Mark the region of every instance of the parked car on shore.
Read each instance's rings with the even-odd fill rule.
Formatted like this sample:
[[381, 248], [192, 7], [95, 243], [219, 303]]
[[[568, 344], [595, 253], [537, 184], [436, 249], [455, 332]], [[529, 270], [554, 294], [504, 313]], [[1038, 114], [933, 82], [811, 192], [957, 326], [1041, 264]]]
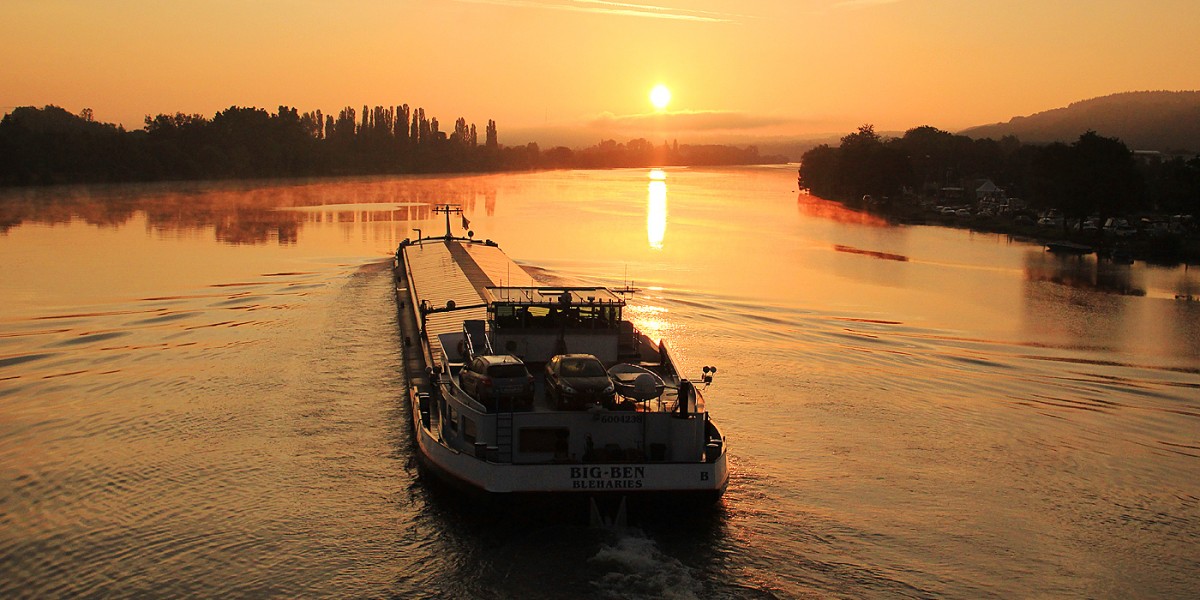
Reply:
[[1129, 224], [1128, 220], [1123, 218], [1109, 218], [1104, 224], [1103, 229], [1106, 233], [1120, 237], [1132, 237], [1137, 233], [1137, 229]]

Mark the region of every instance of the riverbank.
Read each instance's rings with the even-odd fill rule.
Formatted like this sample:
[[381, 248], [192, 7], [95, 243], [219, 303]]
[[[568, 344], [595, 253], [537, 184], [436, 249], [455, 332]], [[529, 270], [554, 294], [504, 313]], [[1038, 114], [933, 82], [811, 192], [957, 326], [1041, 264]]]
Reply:
[[1074, 223], [1061, 219], [1039, 219], [1035, 213], [1024, 211], [994, 214], [965, 207], [948, 207], [935, 204], [931, 198], [918, 201], [894, 203], [863, 201], [842, 203], [881, 216], [894, 223], [935, 225], [1008, 235], [1016, 239], [1035, 242], [1063, 251], [1081, 254], [1095, 253], [1099, 257], [1116, 262], [1139, 260], [1159, 265], [1200, 264], [1200, 234], [1192, 217], [1171, 225], [1171, 217], [1156, 215], [1142, 215], [1125, 219], [1126, 225], [1120, 228]]

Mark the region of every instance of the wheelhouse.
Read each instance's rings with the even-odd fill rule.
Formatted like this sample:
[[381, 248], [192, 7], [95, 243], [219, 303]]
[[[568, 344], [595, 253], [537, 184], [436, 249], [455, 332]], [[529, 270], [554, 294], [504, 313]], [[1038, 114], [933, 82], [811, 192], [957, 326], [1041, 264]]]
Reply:
[[487, 303], [487, 317], [493, 347], [498, 351], [519, 356], [528, 363], [544, 363], [554, 356], [570, 352], [593, 354], [608, 364], [619, 359], [619, 343], [624, 331], [622, 313], [625, 303], [624, 299], [605, 287], [489, 287], [484, 290], [484, 298]]

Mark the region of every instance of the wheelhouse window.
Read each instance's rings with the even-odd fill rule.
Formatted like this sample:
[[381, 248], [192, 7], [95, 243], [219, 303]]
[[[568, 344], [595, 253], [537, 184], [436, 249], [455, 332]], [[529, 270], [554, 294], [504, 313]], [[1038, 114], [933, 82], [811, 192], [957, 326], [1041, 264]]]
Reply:
[[493, 325], [502, 328], [516, 328], [521, 326], [521, 319], [517, 312], [517, 307], [510, 305], [496, 305], [491, 308]]
[[573, 330], [609, 330], [619, 327], [624, 300], [606, 288], [488, 288], [489, 316], [493, 327], [500, 330], [526, 330], [567, 328]]

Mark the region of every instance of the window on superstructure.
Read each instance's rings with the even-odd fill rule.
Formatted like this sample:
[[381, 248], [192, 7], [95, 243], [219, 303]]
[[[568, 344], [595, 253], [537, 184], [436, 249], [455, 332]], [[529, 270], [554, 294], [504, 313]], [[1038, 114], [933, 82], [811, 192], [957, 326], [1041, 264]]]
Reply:
[[477, 427], [475, 421], [464, 416], [461, 418], [462, 422], [462, 436], [465, 441], [469, 443], [474, 443], [477, 438]]
[[540, 427], [531, 427], [519, 429], [519, 443], [518, 447], [520, 452], [537, 453], [544, 453], [565, 451], [570, 429], [564, 428]]
[[494, 309], [493, 317], [495, 326], [499, 328], [514, 328], [520, 326], [520, 317], [517, 312], [516, 307], [509, 305], [496, 305]]
[[526, 316], [524, 320], [524, 327], [534, 329], [548, 329], [554, 326], [554, 318], [549, 307], [542, 306], [525, 307]]

